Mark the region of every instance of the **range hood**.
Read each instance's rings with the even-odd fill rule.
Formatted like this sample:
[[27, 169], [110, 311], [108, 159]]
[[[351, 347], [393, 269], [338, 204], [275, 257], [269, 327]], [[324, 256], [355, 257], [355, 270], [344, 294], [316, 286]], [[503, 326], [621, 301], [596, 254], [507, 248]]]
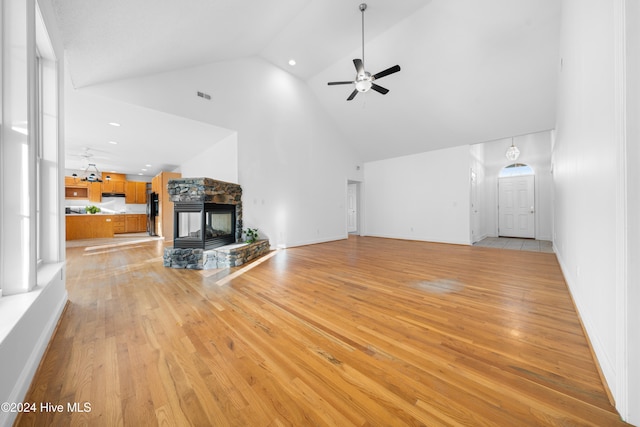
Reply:
[[102, 197], [125, 197], [125, 194], [123, 193], [102, 193]]

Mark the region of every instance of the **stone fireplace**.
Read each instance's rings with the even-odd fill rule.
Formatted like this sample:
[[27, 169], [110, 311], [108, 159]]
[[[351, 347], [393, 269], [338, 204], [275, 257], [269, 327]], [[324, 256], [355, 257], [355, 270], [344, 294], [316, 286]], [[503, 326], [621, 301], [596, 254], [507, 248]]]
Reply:
[[242, 234], [242, 190], [239, 185], [215, 180], [208, 178], [182, 178], [168, 180], [168, 191], [170, 199], [174, 204], [174, 248], [188, 248], [211, 249], [240, 241]]
[[269, 240], [260, 240], [250, 244], [241, 242], [243, 228], [242, 215], [242, 190], [239, 185], [206, 178], [181, 178], [169, 180], [167, 188], [170, 199], [174, 204], [174, 246], [165, 248], [163, 262], [164, 266], [174, 268], [201, 269], [210, 269], [236, 267], [266, 254], [269, 250]]

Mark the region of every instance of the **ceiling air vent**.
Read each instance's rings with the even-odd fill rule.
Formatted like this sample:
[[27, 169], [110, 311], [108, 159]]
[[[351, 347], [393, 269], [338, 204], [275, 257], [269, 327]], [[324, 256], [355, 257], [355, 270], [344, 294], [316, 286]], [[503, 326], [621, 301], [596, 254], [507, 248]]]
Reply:
[[211, 95], [207, 94], [203, 92], [198, 91], [197, 94], [197, 96], [203, 98], [207, 100], [211, 100]]

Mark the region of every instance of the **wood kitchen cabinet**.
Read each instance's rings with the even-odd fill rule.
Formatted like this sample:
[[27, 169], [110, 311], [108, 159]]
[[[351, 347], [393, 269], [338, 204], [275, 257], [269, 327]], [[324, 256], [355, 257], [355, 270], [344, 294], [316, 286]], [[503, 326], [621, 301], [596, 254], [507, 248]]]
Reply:
[[65, 187], [87, 187], [88, 182], [86, 181], [81, 181], [80, 178], [71, 176], [65, 176]]
[[128, 204], [146, 204], [147, 200], [147, 183], [145, 182], [127, 181], [125, 184], [125, 202]]
[[[117, 173], [103, 172], [102, 174], [103, 182], [109, 181], [116, 182], [125, 182], [126, 180], [126, 176], [125, 174]], [[110, 176], [109, 180], [106, 179], [107, 176]]]
[[88, 189], [85, 185], [85, 187], [65, 187], [65, 199], [88, 199]]
[[108, 181], [103, 181], [102, 184], [102, 192], [105, 193], [124, 193], [125, 191], [125, 181], [118, 181], [110, 180]]
[[100, 203], [102, 199], [102, 188], [101, 183], [97, 182], [91, 182], [89, 183], [88, 184], [88, 197], [90, 202]]
[[[103, 172], [102, 175], [103, 180], [102, 185], [102, 193], [124, 193], [125, 189], [126, 175], [124, 174]], [[109, 179], [105, 178], [109, 175]]]
[[140, 232], [146, 232], [146, 222], [147, 218], [145, 214], [126, 214], [125, 217], [125, 230], [127, 233]]
[[80, 215], [66, 215], [66, 240], [86, 239], [95, 238], [111, 238], [116, 234], [140, 232], [146, 232], [147, 217], [146, 214], [117, 214], [113, 215], [105, 214], [84, 214]]
[[65, 176], [65, 199], [89, 199], [89, 183], [86, 181], [81, 181], [78, 177]]
[[136, 215], [126, 215], [125, 218], [125, 229], [127, 233], [134, 232], [136, 232], [138, 228], [138, 219]]
[[114, 232], [113, 227], [113, 221], [114, 215], [104, 215], [100, 214], [92, 215], [86, 214], [88, 215], [66, 215], [66, 240], [86, 239], [95, 238], [106, 238], [113, 237]]
[[134, 204], [136, 199], [136, 183], [133, 181], [126, 181], [125, 186], [125, 203], [128, 204]]
[[114, 234], [118, 234], [125, 233], [126, 231], [125, 215], [123, 214], [119, 214], [121, 215], [113, 215], [113, 232]]
[[147, 182], [136, 182], [136, 196], [135, 203], [138, 204], [146, 204], [147, 202]]

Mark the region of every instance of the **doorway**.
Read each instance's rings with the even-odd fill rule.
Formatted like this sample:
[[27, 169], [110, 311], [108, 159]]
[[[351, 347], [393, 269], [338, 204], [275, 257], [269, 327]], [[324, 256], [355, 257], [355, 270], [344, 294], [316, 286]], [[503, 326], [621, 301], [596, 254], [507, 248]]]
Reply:
[[358, 234], [359, 232], [360, 221], [359, 220], [359, 199], [360, 183], [356, 181], [348, 181], [347, 186], [347, 234]]
[[471, 187], [470, 194], [471, 198], [470, 202], [471, 212], [471, 243], [473, 244], [482, 239], [479, 232], [480, 228], [480, 217], [478, 195], [477, 174], [474, 169], [471, 169], [470, 174], [470, 179]]
[[529, 166], [516, 164], [505, 167], [498, 178], [498, 235], [504, 237], [535, 238], [535, 176], [532, 169]]

